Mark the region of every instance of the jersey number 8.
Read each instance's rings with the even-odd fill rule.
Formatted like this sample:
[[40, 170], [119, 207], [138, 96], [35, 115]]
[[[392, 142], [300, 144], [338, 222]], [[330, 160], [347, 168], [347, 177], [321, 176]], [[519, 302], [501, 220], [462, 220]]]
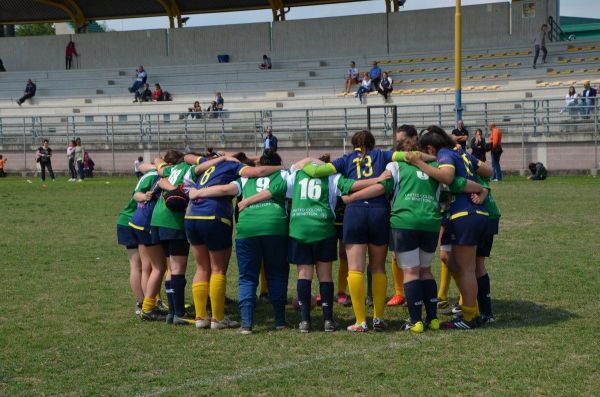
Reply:
[[211, 166], [203, 173], [201, 178], [199, 182], [199, 185], [202, 186], [207, 183], [209, 179], [211, 174], [215, 171], [215, 166]]
[[322, 189], [321, 186], [321, 179], [304, 179], [298, 182], [301, 186], [300, 199], [304, 200], [308, 198], [311, 199], [316, 200], [320, 199]]

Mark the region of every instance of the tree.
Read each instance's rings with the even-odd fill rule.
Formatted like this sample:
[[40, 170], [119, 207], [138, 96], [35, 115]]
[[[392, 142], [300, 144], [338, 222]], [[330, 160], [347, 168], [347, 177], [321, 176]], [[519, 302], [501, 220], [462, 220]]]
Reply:
[[49, 23], [44, 23], [42, 24], [32, 24], [18, 25], [16, 28], [16, 36], [30, 36], [51, 35], [56, 35], [55, 29], [53, 24]]

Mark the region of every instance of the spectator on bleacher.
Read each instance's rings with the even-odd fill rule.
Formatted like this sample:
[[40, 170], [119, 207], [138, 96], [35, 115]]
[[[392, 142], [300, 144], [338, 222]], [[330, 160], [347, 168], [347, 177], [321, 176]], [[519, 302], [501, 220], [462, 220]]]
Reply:
[[159, 83], [156, 83], [155, 85], [155, 89], [152, 93], [152, 101], [163, 101], [164, 99], [164, 94], [162, 89]]
[[0, 60], [0, 72], [6, 72], [6, 70], [1, 59]]
[[212, 101], [208, 108], [207, 107], [206, 112], [209, 118], [216, 118], [219, 116], [219, 112], [216, 101]]
[[75, 43], [72, 41], [70, 41], [67, 46], [66, 49], [66, 69], [68, 70], [72, 68], [72, 62], [73, 56], [74, 54], [77, 58], [79, 54], [77, 52], [75, 48]]
[[576, 93], [574, 86], [570, 86], [568, 92], [565, 97], [565, 109], [562, 110], [568, 110], [570, 117], [574, 117], [578, 114], [579, 98], [579, 94]]
[[84, 170], [84, 157], [85, 151], [82, 145], [81, 138], [76, 138], [76, 145], [74, 151], [74, 160], [78, 173], [78, 177], [77, 182], [82, 182], [85, 177]]
[[350, 65], [350, 67], [347, 71], [345, 78], [345, 84], [344, 91], [347, 95], [354, 84], [359, 84], [359, 72], [354, 61], [352, 61]]
[[383, 72], [381, 81], [380, 82], [378, 86], [376, 87], [379, 94], [381, 94], [384, 98], [385, 102], [388, 102], [388, 98], [389, 94], [393, 91], [393, 80], [389, 77], [387, 72]]
[[179, 118], [182, 119], [189, 117], [198, 119], [202, 119], [202, 108], [199, 102], [200, 101], [195, 101], [192, 107], [189, 107], [187, 113], [182, 114], [181, 113]]
[[492, 166], [493, 172], [491, 180], [497, 182], [502, 180], [502, 172], [500, 162], [500, 158], [503, 151], [501, 143], [502, 139], [502, 133], [500, 129], [492, 122], [489, 126], [491, 133], [491, 140], [489, 146], [491, 152], [492, 160]]
[[278, 145], [278, 141], [276, 137], [272, 134], [272, 128], [268, 127], [266, 130], [266, 136], [264, 140], [263, 148], [265, 153], [268, 151], [275, 152], [277, 152]]
[[528, 178], [530, 180], [545, 180], [547, 177], [547, 171], [543, 163], [539, 162], [535, 163], [531, 162], [533, 163], [529, 163], [528, 168], [530, 170], [531, 174]]
[[364, 94], [372, 91], [373, 87], [373, 83], [370, 77], [369, 73], [365, 72], [363, 76], [363, 78], [357, 91], [354, 97], [358, 97], [362, 104], [362, 101]]
[[382, 69], [378, 66], [378, 62], [374, 61], [372, 65], [372, 67], [369, 72], [369, 75], [372, 81], [373, 87], [378, 87], [381, 80], [382, 74]]
[[49, 140], [44, 138], [43, 142], [43, 146], [39, 147], [36, 153], [37, 162], [41, 168], [41, 178], [42, 182], [45, 182], [46, 174], [46, 168], [49, 173], [52, 180], [55, 181], [55, 176], [52, 167], [51, 159], [52, 155], [52, 150], [49, 146]]
[[147, 79], [147, 74], [142, 65], [138, 68], [140, 69], [136, 69], [136, 79], [133, 84], [129, 89], [129, 93], [133, 93], [137, 91], [146, 83]]
[[215, 93], [215, 98], [216, 106], [217, 110], [222, 111], [224, 110], [224, 100], [220, 91]]
[[263, 70], [271, 69], [272, 67], [272, 63], [270, 57], [268, 57], [265, 53], [262, 58], [262, 62], [259, 66], [260, 69]]
[[71, 140], [68, 142], [67, 151], [67, 161], [68, 169], [70, 173], [70, 177], [69, 182], [75, 182], [76, 180], [76, 172], [74, 160], [74, 152], [76, 144], [76, 140]]
[[464, 124], [462, 120], [458, 120], [457, 124], [457, 128], [456, 128], [452, 130], [452, 135], [456, 137], [455, 141], [460, 144], [464, 152], [465, 150], [466, 152], [466, 144], [468, 140], [469, 133], [468, 131], [464, 126]]
[[471, 150], [471, 154], [476, 158], [484, 162], [486, 161], [486, 144], [485, 139], [483, 136], [482, 130], [478, 128], [475, 131], [475, 136], [471, 140], [470, 144]]
[[548, 52], [545, 45], [546, 43], [547, 29], [547, 25], [543, 24], [540, 31], [537, 34], [534, 40], [534, 56], [533, 67], [535, 70], [536, 65], [539, 55], [541, 49], [543, 53], [542, 59], [542, 63], [546, 64], [546, 58]]
[[24, 94], [19, 100], [17, 100], [18, 105], [21, 106], [23, 102], [35, 96], [37, 87], [35, 83], [30, 79], [28, 79]]
[[6, 177], [5, 169], [5, 165], [7, 161], [8, 160], [3, 158], [3, 155], [0, 154], [0, 177]]
[[595, 98], [597, 94], [597, 90], [591, 87], [589, 80], [584, 82], [584, 89], [582, 93], [582, 106], [581, 110], [582, 110], [581, 114], [584, 119], [588, 119], [590, 117], [589, 115], [595, 105]]
[[135, 92], [135, 96], [134, 103], [139, 102], [147, 102], [152, 100], [152, 93], [147, 83], [145, 83], [142, 89]]

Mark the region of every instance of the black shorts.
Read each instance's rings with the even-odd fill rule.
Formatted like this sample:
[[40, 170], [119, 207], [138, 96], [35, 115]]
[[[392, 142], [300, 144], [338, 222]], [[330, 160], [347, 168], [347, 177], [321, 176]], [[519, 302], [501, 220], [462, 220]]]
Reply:
[[157, 245], [161, 243], [158, 233], [158, 227], [151, 227], [150, 232], [133, 228], [136, 240], [139, 245], [150, 246]]
[[394, 248], [394, 252], [405, 252], [412, 251], [418, 248], [426, 252], [432, 253], [436, 251], [439, 233], [426, 231], [406, 229], [392, 229], [391, 232], [392, 236], [391, 241]]
[[477, 246], [479, 242], [485, 234], [488, 227], [488, 216], [476, 213], [469, 213], [469, 214], [452, 219], [452, 217], [445, 226], [445, 228], [441, 243], [443, 245], [458, 245]]
[[492, 249], [494, 236], [493, 234], [485, 234], [481, 239], [477, 245], [476, 252], [476, 256], [479, 257], [489, 257]]
[[290, 263], [300, 265], [316, 264], [316, 262], [332, 262], [337, 260], [337, 236], [333, 236], [323, 240], [307, 244], [303, 244], [293, 238], [289, 238], [288, 243], [288, 259]]
[[342, 240], [343, 238], [343, 224], [337, 224], [335, 225], [336, 231], [336, 235], [338, 240]]
[[390, 212], [387, 207], [377, 206], [369, 206], [351, 205], [346, 207], [344, 216], [343, 235], [343, 242], [346, 244], [364, 244], [387, 245], [389, 241], [390, 231]]
[[163, 227], [158, 227], [158, 234], [166, 256], [188, 256], [189, 250], [189, 244], [186, 238], [185, 233], [183, 230], [169, 228]]
[[139, 246], [134, 232], [134, 229], [129, 226], [125, 226], [123, 225], [117, 224], [116, 230], [117, 234], [117, 240], [119, 245], [123, 245], [128, 249], [135, 249]]
[[211, 220], [185, 220], [185, 228], [188, 240], [193, 245], [206, 245], [209, 251], [217, 251], [224, 250], [232, 246], [232, 228], [230, 219], [221, 218]]

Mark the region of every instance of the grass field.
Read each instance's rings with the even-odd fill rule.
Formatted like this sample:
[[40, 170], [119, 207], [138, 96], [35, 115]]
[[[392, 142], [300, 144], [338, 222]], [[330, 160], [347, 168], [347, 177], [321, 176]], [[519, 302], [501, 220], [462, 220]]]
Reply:
[[[566, 396], [595, 395], [600, 387], [600, 305], [597, 298], [600, 287], [600, 180], [589, 177], [553, 178], [538, 184], [514, 177], [494, 186], [494, 193], [504, 215], [489, 265], [497, 324], [474, 331], [433, 331], [418, 336], [395, 331], [361, 334], [315, 332], [301, 335], [295, 330], [271, 331], [270, 307], [259, 305], [257, 333], [242, 337], [236, 330], [214, 331], [141, 322], [133, 316], [134, 304], [128, 285], [128, 265], [124, 249], [116, 245], [114, 227], [117, 214], [128, 199], [134, 183], [134, 178], [98, 178], [79, 184], [58, 181], [43, 189], [39, 181], [14, 178], [0, 179], [0, 268], [2, 277], [0, 323], [0, 395], [337, 395], [539, 395]], [[385, 313], [394, 329], [406, 315], [406, 308], [392, 308]], [[228, 277], [228, 297], [236, 298], [236, 267], [233, 262]], [[352, 321], [351, 308], [334, 307], [338, 319], [344, 326]], [[290, 307], [287, 321], [296, 325], [299, 316]], [[291, 275], [289, 296], [295, 296], [295, 275]], [[320, 325], [320, 311], [313, 311], [314, 323]], [[227, 312], [237, 314], [235, 305]]]

